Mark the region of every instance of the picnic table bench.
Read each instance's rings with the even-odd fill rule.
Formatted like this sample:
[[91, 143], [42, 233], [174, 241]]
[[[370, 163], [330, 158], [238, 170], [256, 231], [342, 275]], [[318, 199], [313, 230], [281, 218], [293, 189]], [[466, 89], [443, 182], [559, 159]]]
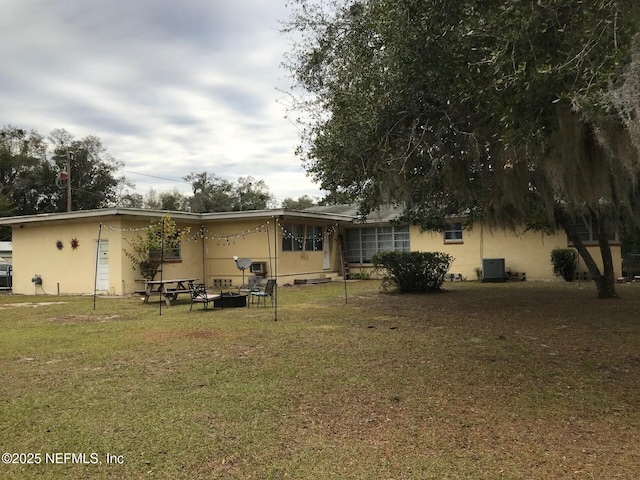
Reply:
[[161, 280], [145, 281], [145, 290], [140, 292], [144, 297], [144, 302], [148, 303], [150, 297], [157, 295], [164, 300], [167, 305], [170, 306], [172, 301], [176, 300], [179, 294], [190, 294], [189, 284], [198, 279], [194, 278], [181, 278], [179, 279], [165, 279]]

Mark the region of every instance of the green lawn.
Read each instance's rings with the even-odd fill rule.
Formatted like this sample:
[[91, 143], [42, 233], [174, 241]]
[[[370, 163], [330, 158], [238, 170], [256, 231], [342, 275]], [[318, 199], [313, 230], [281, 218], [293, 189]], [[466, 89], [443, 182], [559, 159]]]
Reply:
[[[0, 464], [0, 478], [63, 478], [414, 479], [554, 479], [636, 479], [640, 470], [640, 284], [619, 285], [620, 300], [597, 300], [592, 285], [523, 282], [510, 284], [446, 283], [444, 292], [430, 295], [394, 295], [380, 292], [378, 281], [349, 282], [347, 305], [342, 283], [280, 288], [277, 323], [272, 308], [227, 309], [204, 312], [199, 304], [190, 313], [188, 299], [159, 311], [158, 304], [144, 304], [137, 298], [98, 298], [95, 312], [92, 297], [0, 296], [0, 452], [33, 454], [15, 458], [40, 464]], [[86, 455], [65, 458], [64, 453]]]

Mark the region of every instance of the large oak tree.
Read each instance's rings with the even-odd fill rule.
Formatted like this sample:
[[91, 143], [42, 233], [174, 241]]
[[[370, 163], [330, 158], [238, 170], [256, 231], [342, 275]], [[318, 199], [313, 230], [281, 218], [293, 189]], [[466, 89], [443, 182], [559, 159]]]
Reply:
[[[305, 112], [308, 119], [300, 151], [311, 174], [328, 190], [360, 202], [363, 215], [382, 203], [397, 202], [405, 205], [405, 218], [426, 228], [441, 228], [446, 215], [462, 213], [500, 227], [563, 228], [584, 260], [598, 288], [599, 297], [616, 297], [614, 271], [609, 242], [612, 228], [638, 217], [637, 200], [639, 108], [638, 45], [634, 40], [640, 21], [639, 6], [632, 0], [483, 0], [371, 0], [358, 2], [298, 0], [285, 30], [296, 33], [297, 47], [287, 61], [297, 84], [308, 94], [298, 97], [297, 107]], [[604, 265], [601, 271], [580, 238], [574, 223], [582, 218], [593, 226]]]

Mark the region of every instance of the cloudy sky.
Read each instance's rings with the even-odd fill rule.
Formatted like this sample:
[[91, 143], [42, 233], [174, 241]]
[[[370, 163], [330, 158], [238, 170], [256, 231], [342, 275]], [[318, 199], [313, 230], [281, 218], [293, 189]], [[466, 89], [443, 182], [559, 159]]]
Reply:
[[286, 118], [286, 96], [278, 90], [288, 90], [291, 82], [280, 65], [291, 41], [279, 32], [279, 22], [289, 16], [283, 0], [0, 0], [0, 125], [13, 125], [47, 135], [55, 128], [65, 128], [77, 139], [92, 133], [100, 137], [111, 155], [125, 164], [124, 174], [136, 184], [136, 192], [145, 194], [152, 185], [158, 192], [177, 188], [187, 194], [190, 186], [181, 180], [187, 173], [206, 171], [235, 182], [239, 176], [251, 175], [265, 181], [278, 201], [307, 194], [317, 198], [323, 194], [307, 177], [294, 150], [299, 141], [296, 126]]

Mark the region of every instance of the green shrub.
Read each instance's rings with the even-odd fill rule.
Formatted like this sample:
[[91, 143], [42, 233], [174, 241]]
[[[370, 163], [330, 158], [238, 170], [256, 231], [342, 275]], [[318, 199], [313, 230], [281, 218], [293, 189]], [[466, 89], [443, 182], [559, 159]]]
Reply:
[[440, 289], [446, 274], [451, 266], [453, 259], [450, 255], [439, 252], [399, 252], [383, 251], [375, 254], [372, 259], [374, 266], [383, 273], [383, 285], [386, 289], [391, 284], [400, 292], [427, 292]]
[[577, 267], [577, 254], [574, 249], [564, 248], [555, 248], [551, 254], [551, 259], [554, 274], [561, 276], [568, 282], [573, 281]]

